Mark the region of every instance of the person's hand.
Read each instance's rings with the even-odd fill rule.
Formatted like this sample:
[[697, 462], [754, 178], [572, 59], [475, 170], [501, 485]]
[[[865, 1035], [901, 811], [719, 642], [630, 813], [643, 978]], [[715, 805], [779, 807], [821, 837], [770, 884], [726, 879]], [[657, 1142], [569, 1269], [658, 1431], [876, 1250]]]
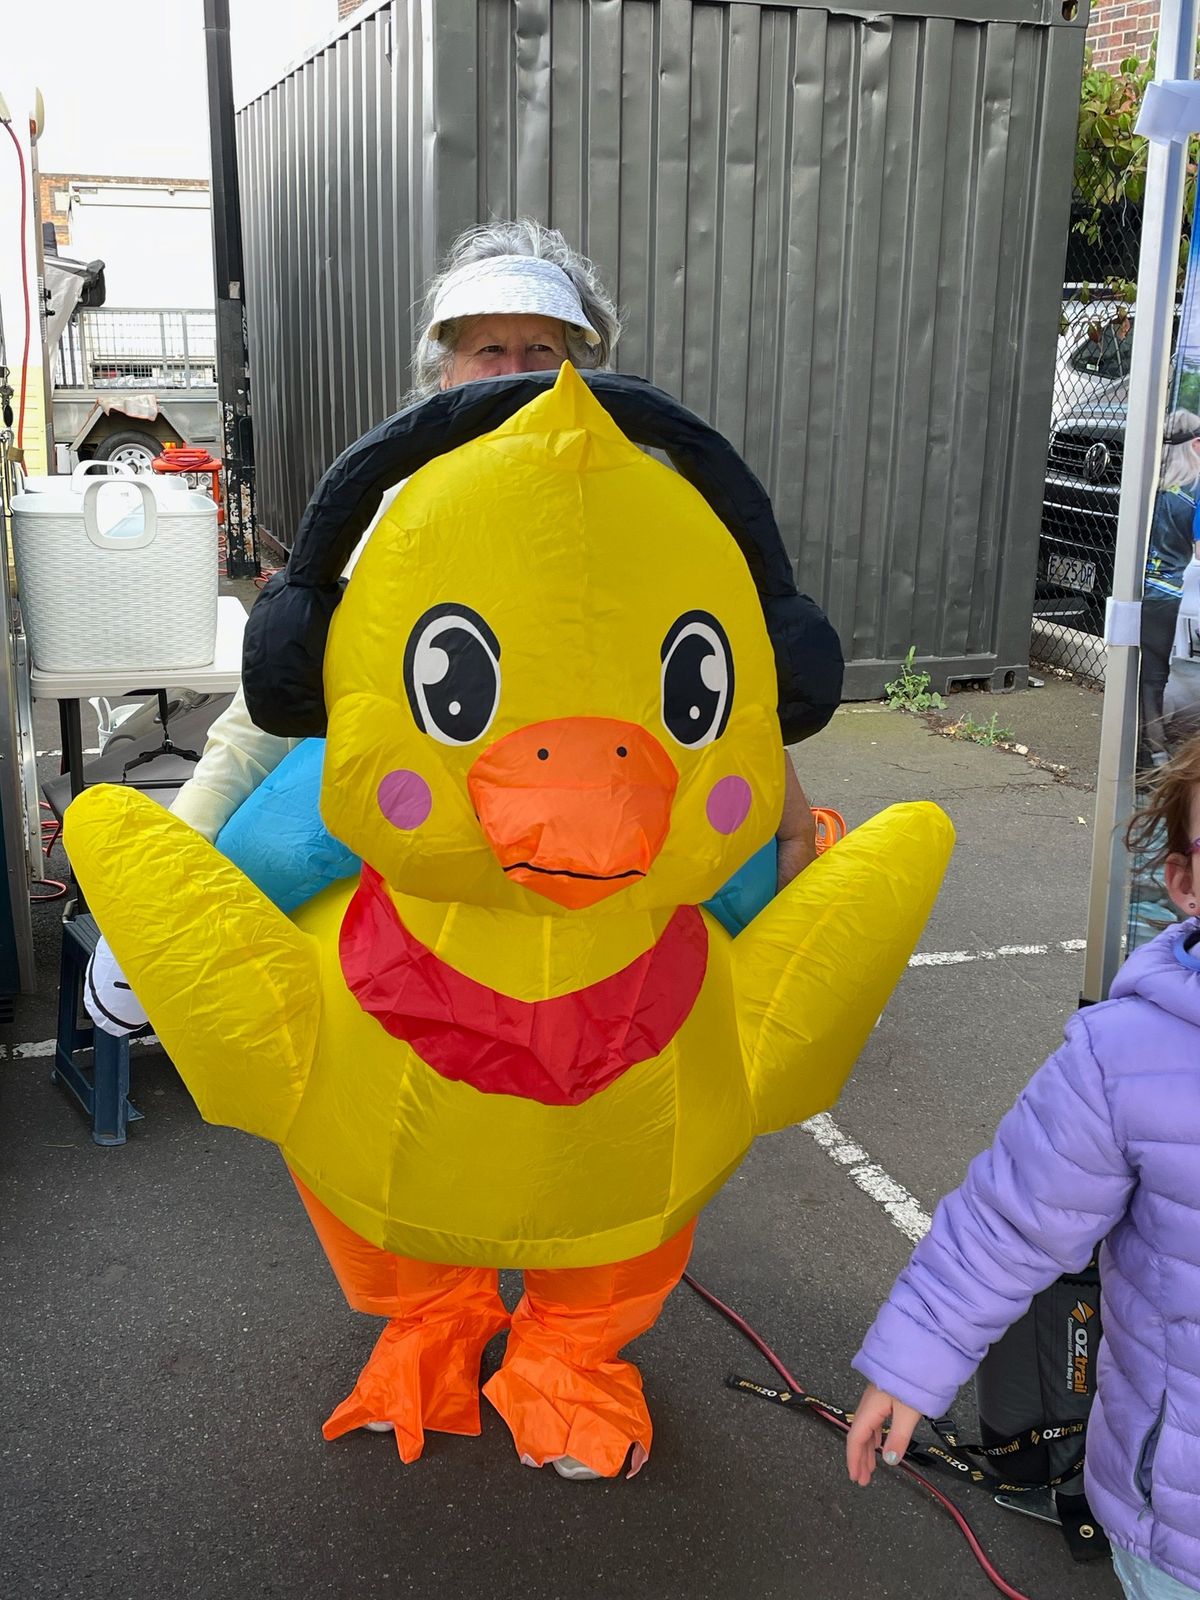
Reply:
[[83, 991], [85, 1009], [95, 1025], [114, 1037], [123, 1038], [137, 1031], [149, 1021], [118, 964], [106, 939], [101, 935], [86, 970]]
[[[903, 1458], [922, 1413], [903, 1403], [873, 1384], [868, 1384], [856, 1410], [846, 1441], [847, 1468], [852, 1481], [862, 1486], [869, 1484], [876, 1462], [876, 1453], [882, 1450], [885, 1463], [894, 1466]], [[885, 1444], [882, 1430], [890, 1417], [892, 1423]]]

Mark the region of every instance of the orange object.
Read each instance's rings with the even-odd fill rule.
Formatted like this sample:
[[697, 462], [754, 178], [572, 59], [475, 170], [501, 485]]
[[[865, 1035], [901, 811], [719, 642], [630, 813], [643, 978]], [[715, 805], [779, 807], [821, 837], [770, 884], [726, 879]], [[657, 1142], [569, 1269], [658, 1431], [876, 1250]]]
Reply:
[[632, 1447], [629, 1477], [635, 1474], [648, 1458], [653, 1430], [637, 1366], [616, 1356], [625, 1345], [652, 1327], [686, 1267], [696, 1225], [696, 1219], [652, 1251], [626, 1261], [598, 1267], [530, 1270], [524, 1274], [525, 1294], [514, 1312], [504, 1363], [483, 1388], [486, 1397], [505, 1420], [522, 1462], [540, 1467], [563, 1456], [573, 1457], [604, 1477], [618, 1476]]
[[389, 1318], [350, 1395], [336, 1407], [322, 1428], [329, 1441], [373, 1421], [391, 1421], [402, 1461], [411, 1462], [422, 1454], [426, 1429], [474, 1436], [480, 1433], [479, 1368], [484, 1346], [509, 1323], [509, 1315], [498, 1294], [496, 1269], [436, 1265], [390, 1254], [362, 1239], [338, 1219], [298, 1179], [294, 1179], [322, 1246], [351, 1308]]
[[536, 723], [514, 731], [486, 748], [468, 774], [468, 790], [486, 838], [509, 879], [569, 909], [588, 907], [644, 878], [667, 837], [679, 772], [656, 737], [636, 724], [600, 717], [577, 717]]
[[217, 506], [218, 527], [224, 523], [224, 511], [221, 500], [220, 479], [223, 464], [221, 460], [211, 457], [207, 449], [194, 447], [180, 447], [169, 442], [164, 444], [163, 453], [152, 460], [152, 470], [161, 474], [188, 473], [205, 473], [211, 476], [211, 495]]
[[[526, 1271], [524, 1296], [513, 1315], [506, 1359], [482, 1391], [508, 1424], [520, 1459], [537, 1467], [569, 1455], [604, 1476], [617, 1476], [632, 1448], [631, 1476], [649, 1454], [653, 1430], [636, 1366], [617, 1359], [618, 1350], [652, 1326], [687, 1265], [695, 1220], [669, 1240], [642, 1256], [607, 1266]], [[473, 1435], [480, 1433], [478, 1370], [485, 1344], [511, 1322], [499, 1295], [496, 1269], [443, 1266], [392, 1254], [368, 1243], [343, 1224], [293, 1175], [303, 1202], [344, 1294], [352, 1308], [389, 1319], [353, 1390], [323, 1425], [328, 1440], [374, 1421], [391, 1421], [403, 1461], [420, 1457], [426, 1430]]]
[[840, 813], [830, 808], [812, 807], [816, 828], [816, 849], [818, 856], [845, 836], [847, 831], [846, 823]]

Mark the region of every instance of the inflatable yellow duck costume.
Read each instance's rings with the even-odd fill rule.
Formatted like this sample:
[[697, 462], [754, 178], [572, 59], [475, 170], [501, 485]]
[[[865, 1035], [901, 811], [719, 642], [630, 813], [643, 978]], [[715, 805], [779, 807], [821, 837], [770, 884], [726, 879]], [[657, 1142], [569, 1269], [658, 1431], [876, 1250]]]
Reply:
[[[936, 806], [898, 806], [858, 828], [785, 889], [735, 939], [698, 907], [775, 831], [782, 804], [777, 662], [747, 556], [693, 485], [636, 448], [568, 365], [501, 424], [417, 470], [378, 526], [328, 624], [322, 678], [328, 729], [321, 808], [327, 827], [367, 862], [358, 881], [331, 886], [288, 918], [190, 828], [129, 788], [92, 788], [67, 813], [66, 848], [99, 922], [205, 1118], [278, 1143], [352, 1304], [390, 1320], [354, 1391], [325, 1426], [328, 1436], [369, 1423], [392, 1423], [403, 1459], [419, 1456], [426, 1427], [477, 1433], [481, 1349], [510, 1319], [496, 1291], [497, 1267], [525, 1268], [526, 1295], [512, 1319], [507, 1357], [486, 1388], [527, 1463], [561, 1462], [607, 1477], [644, 1461], [652, 1433], [637, 1370], [616, 1352], [652, 1322], [685, 1266], [695, 1215], [742, 1160], [752, 1139], [831, 1106], [920, 934], [948, 859], [953, 830]], [[129, 876], [129, 850], [155, 869]]]

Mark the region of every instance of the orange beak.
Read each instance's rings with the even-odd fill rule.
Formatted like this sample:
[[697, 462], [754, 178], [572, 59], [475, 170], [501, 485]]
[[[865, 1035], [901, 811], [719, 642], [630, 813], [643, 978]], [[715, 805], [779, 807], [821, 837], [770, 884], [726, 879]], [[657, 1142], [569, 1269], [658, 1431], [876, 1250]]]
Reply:
[[468, 773], [468, 789], [485, 836], [508, 878], [570, 910], [589, 906], [644, 878], [666, 839], [679, 773], [655, 737], [637, 725], [606, 718], [572, 718], [534, 724], [505, 736], [482, 753]]

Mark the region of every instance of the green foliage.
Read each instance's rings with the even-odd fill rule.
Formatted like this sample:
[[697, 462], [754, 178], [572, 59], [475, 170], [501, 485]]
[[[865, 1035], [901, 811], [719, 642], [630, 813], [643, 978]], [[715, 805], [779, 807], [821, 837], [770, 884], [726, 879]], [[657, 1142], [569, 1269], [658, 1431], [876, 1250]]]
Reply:
[[[1132, 57], [1122, 62], [1116, 74], [1092, 66], [1089, 53], [1082, 81], [1074, 176], [1076, 195], [1092, 208], [1115, 205], [1124, 200], [1140, 205], [1145, 191], [1147, 141], [1134, 136], [1133, 129], [1140, 104], [1153, 73], [1153, 57], [1144, 65]], [[1099, 239], [1099, 217], [1094, 210], [1092, 217], [1077, 225], [1094, 244]]]
[[[1075, 196], [1088, 209], [1073, 225], [1091, 244], [1099, 243], [1103, 208], [1142, 204], [1145, 192], [1148, 140], [1134, 135], [1133, 129], [1146, 86], [1154, 75], [1154, 49], [1145, 64], [1132, 57], [1123, 60], [1115, 74], [1093, 66], [1088, 52], [1082, 81], [1074, 177]], [[1193, 216], [1197, 168], [1197, 140], [1190, 140], [1185, 192], [1185, 217]], [[1128, 302], [1135, 297], [1136, 285], [1130, 280], [1110, 279], [1105, 290]], [[1188, 241], [1181, 241], [1179, 271], [1180, 284], [1186, 267]]]
[[983, 745], [990, 746], [1011, 741], [1014, 737], [1013, 730], [999, 725], [997, 713], [993, 713], [987, 724], [976, 722], [968, 713], [951, 726], [950, 731], [954, 737]]
[[897, 678], [885, 685], [888, 707], [892, 709], [904, 709], [918, 712], [945, 706], [945, 700], [938, 692], [930, 690], [931, 677], [929, 673], [914, 670], [915, 646], [910, 646]]
[[1177, 404], [1179, 408], [1194, 412], [1200, 412], [1200, 370], [1186, 366], [1181, 361], [1178, 385], [1178, 397]]

